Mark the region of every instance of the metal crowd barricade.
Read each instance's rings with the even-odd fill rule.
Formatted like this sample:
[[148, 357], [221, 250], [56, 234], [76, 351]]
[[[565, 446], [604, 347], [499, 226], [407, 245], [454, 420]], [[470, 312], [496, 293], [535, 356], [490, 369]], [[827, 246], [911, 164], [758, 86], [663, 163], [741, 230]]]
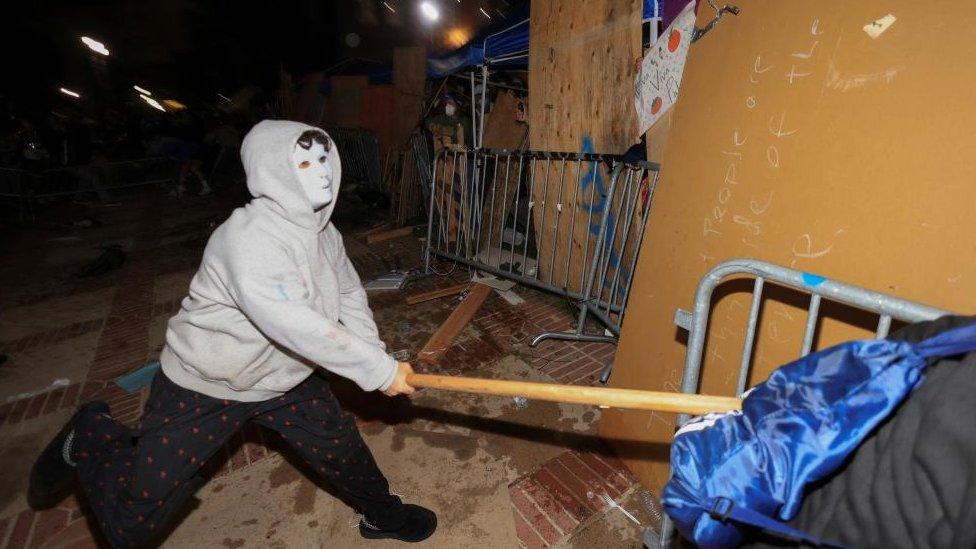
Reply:
[[[645, 162], [627, 166], [614, 155], [449, 148], [435, 156], [429, 200], [427, 241], [425, 247], [425, 269], [431, 273], [431, 261], [436, 258], [461, 264], [577, 301], [580, 312], [574, 332], [540, 334], [533, 340], [532, 346], [546, 339], [615, 342], [619, 331], [659, 172], [658, 164]], [[588, 317], [595, 317], [612, 335], [586, 333]]]
[[[753, 259], [736, 259], [717, 265], [704, 276], [698, 285], [692, 312], [678, 309], [675, 314], [675, 324], [690, 332], [681, 386], [682, 393], [697, 394], [700, 380], [702, 357], [706, 339], [712, 293], [717, 286], [728, 277], [745, 275], [754, 279], [751, 304], [746, 328], [736, 392], [739, 396], [745, 391], [751, 365], [764, 285], [766, 281], [810, 295], [804, 334], [799, 351], [799, 357], [807, 356], [812, 350], [822, 300], [825, 299], [879, 315], [875, 336], [884, 339], [888, 334], [893, 319], [910, 323], [935, 319], [952, 313], [922, 304], [804, 272]], [[673, 535], [673, 525], [665, 514], [663, 518], [660, 537], [649, 529], [645, 531], [645, 547], [667, 547]], [[679, 426], [689, 418], [683, 415], [678, 418]]]
[[378, 139], [375, 133], [371, 131], [357, 128], [329, 127], [327, 130], [340, 153], [342, 161], [343, 179], [360, 183], [379, 190], [383, 188], [381, 168], [382, 164], [380, 157]]

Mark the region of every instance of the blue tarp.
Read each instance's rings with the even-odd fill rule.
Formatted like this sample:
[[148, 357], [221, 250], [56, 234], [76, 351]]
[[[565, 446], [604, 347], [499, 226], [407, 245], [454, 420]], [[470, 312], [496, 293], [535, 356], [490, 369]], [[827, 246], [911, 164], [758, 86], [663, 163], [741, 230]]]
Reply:
[[447, 54], [428, 58], [428, 75], [432, 77], [442, 77], [465, 68], [480, 66], [486, 63], [497, 66], [527, 66], [527, 59], [529, 39], [529, 8], [530, 2], [526, 1], [516, 8], [503, 20], [489, 26], [463, 46]]
[[699, 546], [714, 548], [738, 546], [753, 526], [807, 545], [837, 547], [783, 524], [798, 513], [807, 487], [833, 474], [866, 437], [894, 411], [922, 380], [930, 358], [953, 356], [976, 351], [976, 322], [944, 332], [917, 343], [892, 340], [870, 340], [849, 342], [816, 352], [775, 370], [766, 381], [747, 393], [740, 411], [708, 415], [685, 424], [676, 434], [671, 449], [672, 478], [663, 491], [662, 504], [682, 535]]

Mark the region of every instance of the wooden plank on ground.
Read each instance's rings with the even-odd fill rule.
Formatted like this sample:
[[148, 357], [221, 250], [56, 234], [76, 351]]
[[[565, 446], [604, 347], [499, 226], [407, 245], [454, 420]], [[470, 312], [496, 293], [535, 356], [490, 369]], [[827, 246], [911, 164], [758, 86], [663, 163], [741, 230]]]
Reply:
[[414, 294], [407, 297], [406, 302], [411, 305], [420, 303], [444, 297], [456, 295], [462, 293], [471, 286], [470, 282], [467, 283], [422, 293]]
[[444, 323], [437, 330], [418, 354], [418, 360], [439, 366], [442, 358], [451, 343], [470, 321], [493, 289], [483, 284], [474, 284], [466, 299], [459, 304]]
[[371, 234], [366, 236], [367, 243], [371, 244], [395, 238], [412, 235], [413, 231], [413, 227], [404, 227]]
[[[637, 73], [637, 59], [641, 57], [641, 3], [634, 0], [534, 0], [530, 7], [529, 74], [529, 140], [531, 148], [552, 151], [621, 153], [638, 140], [637, 117], [632, 83]], [[537, 180], [532, 192], [532, 218], [538, 249], [537, 277], [556, 281], [577, 292], [582, 289], [585, 270], [592, 260], [592, 256], [582, 257], [582, 252], [595, 249], [599, 221], [606, 211], [617, 212], [617, 204], [600, 198], [609, 186], [610, 174], [601, 167], [591, 171], [585, 163], [580, 178], [570, 167], [563, 173], [546, 174], [548, 161], [538, 160], [530, 171]], [[593, 199], [586, 191], [595, 189], [599, 194]], [[578, 221], [592, 214], [592, 223]], [[571, 249], [575, 255], [567, 259]]]
[[378, 225], [371, 228], [358, 233], [357, 234], [358, 237], [362, 238], [379, 233], [386, 230], [390, 229], [393, 223], [390, 221], [384, 221]]

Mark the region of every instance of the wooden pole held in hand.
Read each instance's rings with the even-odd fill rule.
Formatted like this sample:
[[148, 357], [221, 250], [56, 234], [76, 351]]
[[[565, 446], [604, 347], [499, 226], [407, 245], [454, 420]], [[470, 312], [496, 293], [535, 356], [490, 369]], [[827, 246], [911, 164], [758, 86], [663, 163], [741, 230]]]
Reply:
[[741, 409], [741, 398], [653, 391], [566, 385], [532, 382], [487, 379], [421, 374], [407, 374], [406, 381], [410, 386], [504, 396], [519, 396], [531, 399], [567, 403], [590, 404], [605, 407], [650, 410], [664, 412], [700, 415], [711, 412], [721, 412]]

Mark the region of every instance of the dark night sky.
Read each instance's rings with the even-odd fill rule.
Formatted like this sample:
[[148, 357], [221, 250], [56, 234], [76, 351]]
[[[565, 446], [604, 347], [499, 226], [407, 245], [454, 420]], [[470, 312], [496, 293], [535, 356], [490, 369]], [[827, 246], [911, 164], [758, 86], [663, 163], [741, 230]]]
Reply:
[[[267, 90], [277, 85], [279, 66], [297, 74], [324, 69], [352, 55], [388, 62], [394, 46], [416, 44], [445, 48], [446, 30], [460, 27], [470, 34], [488, 22], [478, 11], [483, 6], [495, 17], [501, 17], [509, 2], [502, 0], [438, 0], [443, 16], [436, 26], [423, 25], [417, 13], [418, 0], [386, 0], [397, 13], [385, 8], [381, 0], [294, 0], [283, 2], [248, 0], [167, 0], [159, 3], [115, 0], [33, 1], [22, 0], [5, 5], [4, 30], [0, 35], [4, 71], [0, 92], [23, 110], [45, 111], [65, 101], [56, 89], [63, 85], [107, 101], [118, 100], [121, 94], [131, 94], [132, 83], [147, 87], [160, 97], [174, 97], [189, 103], [212, 102], [218, 92], [228, 95], [245, 84], [255, 84]], [[102, 41], [112, 53], [107, 59], [91, 53], [78, 40], [84, 34]], [[359, 35], [360, 43], [354, 48], [347, 46], [348, 33]]]

